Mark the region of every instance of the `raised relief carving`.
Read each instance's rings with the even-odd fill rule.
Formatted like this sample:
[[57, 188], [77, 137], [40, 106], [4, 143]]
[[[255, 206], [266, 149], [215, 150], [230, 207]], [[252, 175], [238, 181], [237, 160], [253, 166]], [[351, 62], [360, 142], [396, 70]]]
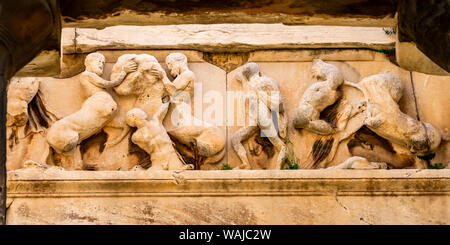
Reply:
[[[145, 54], [127, 54], [120, 56], [111, 71], [111, 80], [104, 79], [103, 74], [106, 59], [101, 53], [90, 53], [85, 60], [86, 70], [72, 78], [62, 79], [55, 83], [66, 83], [74, 87], [65, 97], [69, 102], [73, 98], [81, 98], [82, 103], [78, 107], [72, 104], [71, 113], [64, 112], [64, 108], [58, 105], [58, 101], [50, 99], [48, 87], [54, 86], [54, 81], [46, 78], [46, 84], [41, 92], [45, 99], [39, 112], [50, 116], [42, 130], [42, 134], [47, 148], [53, 149], [38, 159], [24, 159], [21, 166], [16, 168], [35, 168], [32, 166], [59, 166], [69, 169], [97, 170], [122, 168], [120, 162], [110, 164], [108, 160], [129, 162], [123, 164], [125, 170], [156, 169], [172, 170], [199, 169], [204, 164], [212, 164], [221, 161], [225, 154], [225, 135], [218, 127], [193, 117], [189, 102], [194, 94], [195, 74], [188, 68], [186, 56], [180, 53], [172, 53], [166, 59], [170, 73], [175, 78], [172, 82], [155, 57]], [[24, 127], [28, 120], [28, 105], [38, 92], [39, 82], [31, 79], [22, 79], [21, 84], [14, 80], [10, 88], [10, 127]], [[168, 131], [163, 123], [170, 105], [183, 113], [182, 117], [192, 121], [181, 120], [169, 125]]]
[[[85, 60], [86, 70], [71, 78], [64, 79], [44, 78], [24, 78], [12, 79], [8, 89], [7, 121], [8, 149], [8, 168], [88, 170], [177, 170], [204, 169], [206, 164], [215, 164], [222, 161], [227, 153], [226, 144], [227, 138], [221, 127], [194, 117], [193, 104], [196, 75], [189, 67], [187, 56], [181, 53], [171, 53], [166, 58], [167, 72], [154, 56], [146, 54], [127, 54], [120, 56], [112, 67], [110, 81], [104, 77], [105, 57], [99, 53], [90, 53]], [[296, 130], [290, 133], [296, 141], [288, 139], [288, 120], [277, 80], [262, 74], [257, 63], [247, 63], [237, 71], [235, 78], [242, 86], [241, 91], [245, 96], [245, 126], [230, 135], [231, 150], [237, 152], [240, 162], [235, 169], [252, 169], [256, 164], [265, 169], [283, 169], [289, 160], [295, 159], [295, 165], [288, 168], [335, 169], [365, 169], [420, 168], [427, 167], [425, 161], [418, 159], [436, 152], [443, 141], [448, 141], [449, 135], [443, 133], [431, 124], [420, 121], [401, 111], [399, 104], [404, 92], [404, 83], [395, 74], [380, 74], [369, 76], [357, 82], [349, 82], [335, 65], [318, 60], [313, 60], [310, 72], [313, 82], [296, 102], [297, 106], [290, 123]], [[287, 147], [289, 143], [305, 144], [307, 153], [295, 156], [295, 150]], [[342, 161], [348, 156], [336, 158], [338, 148], [348, 150], [349, 159]]]
[[109, 124], [105, 126], [104, 131], [108, 133], [108, 138], [105, 144], [106, 148], [112, 147], [123, 141], [130, 131], [130, 127], [126, 123], [126, 113], [133, 108], [140, 108], [149, 115], [152, 115], [158, 111], [162, 104], [162, 98], [167, 94], [158, 71], [165, 72], [154, 56], [143, 54], [137, 55], [135, 54], [126, 54], [119, 57], [117, 61], [114, 65], [111, 72], [111, 79], [121, 79], [123, 72], [131, 63], [136, 63], [138, 68], [124, 78], [123, 82], [113, 88], [114, 92], [119, 96], [125, 97], [121, 102], [118, 113]]
[[[323, 110], [337, 101], [341, 97], [340, 92], [338, 89], [344, 82], [343, 76], [336, 66], [326, 63], [319, 59], [315, 59], [312, 64], [311, 72], [312, 78], [315, 82], [305, 91], [300, 100], [293, 122], [296, 129], [305, 129], [320, 135], [328, 135], [333, 134], [340, 130], [344, 129], [349, 119], [360, 111], [354, 109], [349, 105], [344, 108], [339, 121], [338, 125], [332, 125], [330, 122], [320, 119], [320, 115]], [[340, 102], [345, 104], [345, 101]]]
[[345, 80], [340, 70], [335, 66], [318, 59], [314, 59], [310, 71], [313, 84], [305, 90], [297, 106], [292, 123], [295, 129], [309, 131], [314, 142], [310, 147], [306, 160], [305, 168], [325, 168], [334, 158], [341, 143], [353, 135], [354, 132], [361, 128], [364, 117], [362, 113], [365, 110], [366, 104], [361, 92], [349, 82]]
[[260, 74], [259, 66], [255, 63], [251, 62], [244, 65], [241, 72], [237, 73], [236, 80], [241, 82], [245, 96], [248, 101], [248, 107], [244, 113], [249, 117], [248, 124], [236, 132], [232, 136], [232, 144], [233, 148], [239, 157], [241, 164], [235, 169], [250, 169], [251, 166], [247, 157], [247, 153], [242, 142], [251, 138], [255, 133], [259, 133], [263, 136], [268, 138], [270, 142], [278, 153], [274, 169], [281, 169], [283, 164], [283, 160], [286, 154], [287, 149], [283, 140], [286, 136], [287, 132], [287, 119], [284, 113], [281, 95], [277, 82], [271, 78]]
[[380, 162], [369, 162], [366, 158], [357, 156], [354, 156], [349, 158], [343, 162], [335, 166], [329, 167], [325, 169], [357, 169], [361, 170], [374, 169], [387, 169], [388, 167], [386, 163]]
[[37, 161], [45, 163], [47, 157], [49, 152], [49, 147], [46, 141], [43, 133], [45, 126], [53, 120], [42, 113], [44, 109], [41, 102], [38, 92], [41, 80], [40, 78], [30, 77], [24, 77], [20, 78], [15, 78], [11, 79], [8, 89], [7, 120], [7, 137], [8, 141], [7, 154], [7, 169], [15, 169], [27, 167], [27, 161]]
[[152, 166], [148, 170], [180, 170], [193, 169], [193, 165], [184, 163], [179, 153], [174, 149], [173, 144], [162, 123], [162, 121], [166, 115], [170, 103], [164, 103], [158, 112], [153, 115], [150, 120], [147, 120], [147, 114], [142, 110], [137, 108], [130, 110], [127, 114], [126, 122], [129, 126], [139, 128], [133, 134], [131, 138], [132, 141], [147, 152], [151, 157]]
[[189, 69], [186, 56], [181, 53], [171, 53], [165, 58], [170, 74], [175, 78], [172, 82], [168, 79], [165, 73], [161, 72], [166, 90], [168, 91], [171, 97], [170, 101], [173, 106], [171, 121], [173, 126], [168, 129], [168, 133], [176, 143], [176, 147], [185, 158], [195, 166], [195, 169], [200, 169], [201, 165], [216, 163], [223, 159], [225, 152], [225, 135], [218, 127], [203, 121], [195, 117], [192, 112], [191, 101], [193, 101], [194, 91], [195, 74]]
[[28, 77], [26, 78], [13, 78], [10, 82], [7, 94], [8, 98], [7, 111], [7, 126], [14, 126], [18, 127], [23, 126], [27, 123], [29, 115], [28, 114], [28, 105], [32, 100], [38, 91], [39, 87], [39, 78]]
[[68, 152], [72, 150], [83, 140], [99, 132], [112, 117], [118, 106], [107, 92], [97, 92], [86, 100], [83, 104], [80, 110], [54, 123], [48, 130], [47, 139], [50, 145], [59, 153]]
[[362, 90], [368, 103], [366, 113], [366, 117], [364, 124], [371, 130], [380, 136], [395, 144], [405, 147], [412, 153], [426, 154], [435, 151], [440, 144], [442, 136], [439, 130], [430, 124], [419, 121], [402, 112], [397, 104], [403, 95], [403, 84], [398, 77], [392, 74], [379, 74], [365, 78], [359, 83]]
[[[170, 53], [166, 58], [166, 64], [172, 77], [176, 78], [172, 81], [169, 80], [166, 75], [162, 70], [160, 73], [162, 78], [166, 89], [171, 97], [171, 103], [177, 106], [182, 106], [185, 104], [190, 108], [190, 104], [188, 104], [192, 101], [194, 94], [194, 90], [195, 74], [189, 69], [187, 57], [181, 53]], [[191, 114], [190, 109], [189, 112]]]
[[113, 87], [121, 83], [127, 74], [135, 70], [137, 65], [131, 63], [125, 68], [120, 71], [120, 75], [116, 79], [109, 81], [102, 78], [105, 60], [104, 56], [99, 53], [91, 53], [86, 57], [85, 62], [86, 70], [80, 74], [80, 81], [84, 94], [87, 98], [80, 110], [55, 122], [49, 129], [47, 135], [47, 139], [50, 145], [59, 153], [71, 151], [83, 140], [99, 132], [113, 117], [117, 109], [117, 104], [109, 93], [104, 89]]
[[[414, 156], [434, 153], [440, 145], [442, 135], [439, 130], [430, 124], [421, 122], [402, 112], [398, 104], [404, 90], [402, 81], [395, 74], [379, 74], [370, 76], [363, 79], [358, 83], [353, 83], [345, 81], [338, 68], [319, 60], [314, 60], [311, 69], [312, 77], [317, 81], [307, 89], [303, 95], [297, 108], [293, 123], [294, 127], [312, 132], [317, 135], [317, 140], [311, 150], [314, 160], [313, 167], [326, 167], [333, 159], [339, 144], [350, 137], [348, 145], [350, 153], [365, 157], [370, 160], [372, 168], [380, 168], [379, 162], [387, 162], [391, 167], [398, 168], [409, 167], [416, 163], [416, 167], [423, 167]], [[352, 163], [355, 157], [337, 166], [330, 168], [355, 168]], [[330, 110], [334, 110], [334, 120], [327, 121], [321, 118], [326, 118]], [[359, 95], [355, 94], [349, 95], [351, 89], [359, 91]], [[370, 150], [365, 149], [366, 145], [370, 145]], [[353, 121], [349, 127], [346, 126]]]

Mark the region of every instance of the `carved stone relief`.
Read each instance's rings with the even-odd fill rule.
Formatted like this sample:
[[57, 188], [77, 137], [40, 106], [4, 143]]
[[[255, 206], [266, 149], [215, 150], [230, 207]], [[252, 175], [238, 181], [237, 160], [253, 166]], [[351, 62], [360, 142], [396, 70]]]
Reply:
[[256, 63], [248, 63], [242, 67], [242, 71], [237, 74], [235, 79], [241, 83], [246, 102], [245, 115], [248, 115], [248, 124], [236, 132], [232, 134], [232, 146], [240, 158], [241, 164], [236, 168], [241, 169], [251, 169], [246, 150], [242, 142], [252, 137], [255, 133], [259, 133], [268, 139], [278, 153], [276, 164], [274, 169], [281, 169], [283, 160], [287, 150], [285, 144], [282, 139], [286, 137], [287, 123], [287, 119], [284, 113], [283, 105], [281, 95], [276, 81], [269, 77], [261, 75], [259, 67]]
[[[320, 60], [314, 60], [311, 68], [312, 78], [317, 80], [304, 93], [297, 108], [293, 123], [295, 128], [307, 130], [319, 135], [330, 135], [330, 139], [325, 142], [331, 150], [325, 153], [320, 162], [325, 165], [332, 160], [340, 142], [350, 137], [356, 140], [349, 142], [348, 147], [351, 148], [357, 145], [358, 136], [369, 135], [381, 144], [370, 145], [371, 150], [379, 148], [385, 151], [378, 152], [390, 157], [386, 152], [386, 147], [398, 157], [385, 162], [392, 168], [419, 167], [423, 168], [427, 166], [420, 166], [424, 162], [414, 156], [434, 153], [440, 145], [443, 136], [439, 130], [430, 124], [418, 121], [400, 110], [398, 103], [403, 95], [404, 87], [399, 77], [393, 74], [380, 74], [367, 77], [356, 83], [345, 81], [337, 68]], [[333, 113], [335, 118], [328, 118], [329, 122], [319, 118], [325, 114], [321, 114], [325, 109], [335, 103], [339, 104]], [[341, 88], [347, 86], [359, 90], [361, 96], [346, 96], [346, 91]], [[366, 152], [356, 152], [349, 149], [351, 153], [372, 159], [375, 154]], [[333, 168], [351, 168], [353, 161], [349, 160]], [[346, 127], [349, 119], [355, 117], [356, 127]], [[336, 94], [340, 88], [343, 97], [339, 98]], [[321, 145], [321, 141], [317, 141], [317, 145]], [[371, 166], [379, 166], [373, 162]], [[347, 98], [354, 102], [348, 103]], [[354, 117], [360, 113], [362, 116]], [[312, 148], [313, 154], [316, 149]]]
[[[187, 92], [188, 97], [193, 95], [195, 75], [188, 67], [187, 57], [180, 53], [170, 54], [167, 58], [167, 64], [174, 81], [170, 81], [165, 71], [155, 57], [147, 54], [127, 54], [120, 56], [111, 71], [111, 80], [107, 80], [102, 76], [106, 58], [101, 53], [90, 53], [85, 60], [86, 70], [72, 78], [60, 79], [59, 83], [77, 84], [72, 91], [64, 91], [67, 95], [53, 94], [59, 98], [80, 103], [75, 97], [82, 97], [82, 104], [64, 109], [48, 94], [47, 85], [59, 79], [48, 79], [41, 88], [40, 92], [45, 99], [38, 112], [39, 116], [51, 115], [41, 131], [47, 151], [41, 154], [40, 159], [10, 159], [10, 167], [14, 169], [29, 166], [60, 166], [67, 170], [93, 170], [112, 169], [107, 165], [109, 159], [117, 158], [128, 163], [123, 170], [161, 169], [176, 170], [200, 168], [201, 164], [209, 163], [213, 164], [223, 159], [225, 152], [225, 134], [215, 126], [201, 121], [193, 126], [190, 122], [176, 123], [167, 130], [163, 124], [169, 105], [184, 112], [187, 106], [183, 97]], [[32, 124], [32, 115], [28, 117], [28, 104], [38, 91], [39, 81], [31, 78], [23, 78], [18, 81], [14, 80], [10, 88], [10, 130], [16, 131], [18, 126], [24, 127], [28, 121]], [[29, 162], [18, 167], [14, 162], [25, 162], [33, 160], [33, 164]], [[22, 148], [33, 148], [33, 145], [22, 144]], [[10, 148], [17, 151], [18, 145], [13, 143]], [[29, 143], [23, 141], [15, 140], [20, 143]], [[191, 119], [191, 114], [185, 116]]]
[[[447, 133], [402, 111], [400, 105], [406, 89], [401, 77], [391, 73], [371, 75], [362, 79], [358, 76], [349, 77], [344, 66], [315, 59], [312, 63], [301, 65], [294, 73], [311, 79], [306, 87], [303, 78], [296, 81], [283, 79], [268, 70], [269, 64], [247, 63], [227, 74], [231, 85], [226, 88], [226, 110], [213, 112], [227, 118], [225, 126], [214, 123], [206, 119], [204, 114], [195, 113], [197, 72], [192, 71], [186, 55], [182, 53], [169, 53], [163, 63], [150, 54], [121, 54], [111, 68], [109, 80], [105, 74], [105, 57], [100, 53], [91, 53], [85, 57], [85, 70], [79, 74], [67, 79], [41, 78], [21, 78], [12, 80], [8, 91], [8, 169], [56, 167], [67, 170], [173, 170], [212, 169], [221, 169], [224, 163], [231, 165], [236, 169], [375, 169], [398, 168], [427, 168], [425, 157], [438, 151], [439, 147], [450, 138]], [[288, 90], [296, 86], [304, 86], [303, 91], [294, 95]], [[347, 160], [337, 156], [339, 152], [347, 152]], [[244, 123], [236, 126], [233, 122], [236, 118]], [[239, 105], [235, 108], [234, 99], [240, 100]], [[236, 92], [232, 97], [228, 97], [228, 92]], [[224, 92], [213, 94], [219, 98]], [[228, 127], [226, 136], [224, 127]]]

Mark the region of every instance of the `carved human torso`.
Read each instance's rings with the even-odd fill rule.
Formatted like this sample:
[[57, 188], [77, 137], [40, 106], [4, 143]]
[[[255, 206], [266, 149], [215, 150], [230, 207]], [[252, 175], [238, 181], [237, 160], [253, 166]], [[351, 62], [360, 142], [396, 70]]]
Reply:
[[93, 76], [97, 76], [96, 75], [91, 73], [91, 72], [86, 71], [82, 73], [81, 73], [79, 77], [80, 82], [82, 89], [84, 93], [85, 98], [87, 98], [98, 92], [106, 92], [106, 90], [95, 85], [94, 86], [94, 82], [92, 80], [96, 78]]
[[152, 168], [157, 169], [167, 169], [170, 163], [181, 162], [174, 148], [171, 140], [162, 124], [157, 119], [153, 119], [148, 121], [145, 126], [138, 129], [132, 136], [132, 141], [137, 145], [144, 150], [150, 155], [152, 163]]
[[[194, 85], [195, 77], [192, 71], [188, 70], [186, 70], [186, 71], [177, 76], [173, 83], [178, 83], [173, 85], [175, 86], [173, 87], [179, 88], [172, 94], [171, 103], [177, 106], [182, 104], [183, 103], [189, 107], [187, 108], [191, 108], [191, 115], [193, 115], [193, 111], [192, 109], [194, 98]], [[185, 86], [179, 86], [182, 85], [185, 84]]]
[[148, 55], [143, 54], [141, 55], [124, 55], [113, 68], [111, 75], [111, 79], [115, 79], [117, 77], [120, 70], [120, 65], [133, 57], [138, 64], [138, 71], [129, 74], [120, 85], [114, 88], [116, 93], [123, 96], [136, 96], [136, 101], [134, 106], [142, 109], [148, 114], [154, 114], [162, 104], [161, 100], [167, 93], [161, 80], [150, 73], [153, 66], [161, 66], [154, 58]]
[[[439, 145], [440, 139], [440, 135], [436, 137], [427, 135], [427, 130], [425, 124], [402, 112], [399, 107], [398, 102], [402, 96], [403, 89], [403, 85], [396, 75], [388, 74], [380, 74], [367, 77], [361, 81], [361, 86], [368, 101], [365, 124], [368, 127], [378, 135], [398, 145], [405, 147], [412, 152], [424, 152]], [[429, 130], [436, 131], [431, 125]]]

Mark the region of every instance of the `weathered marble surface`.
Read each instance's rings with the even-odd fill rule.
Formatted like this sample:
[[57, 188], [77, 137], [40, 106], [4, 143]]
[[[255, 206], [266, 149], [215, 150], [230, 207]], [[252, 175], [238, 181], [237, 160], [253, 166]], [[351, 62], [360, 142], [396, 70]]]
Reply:
[[449, 224], [450, 220], [449, 194], [450, 190], [450, 170], [298, 170], [260, 171], [256, 170], [224, 171], [167, 171], [145, 172], [121, 171], [105, 171], [91, 172], [29, 169], [8, 172], [8, 201], [7, 224], [220, 224], [224, 225], [237, 224], [301, 224], [305, 225], [355, 224]]
[[[258, 61], [262, 72], [278, 81], [286, 106], [287, 114], [288, 118], [294, 118], [295, 114], [295, 109], [301, 96], [304, 92], [312, 83], [309, 77], [309, 71], [311, 64], [312, 57], [308, 57], [309, 52], [303, 51], [288, 52], [266, 51], [260, 51], [251, 55], [253, 61]], [[362, 78], [381, 73], [389, 73], [396, 74], [400, 79], [403, 84], [403, 95], [399, 102], [400, 110], [408, 115], [412, 118], [417, 119], [417, 115], [416, 102], [421, 98], [416, 98], [413, 90], [410, 72], [404, 70], [394, 65], [383, 55], [376, 53], [355, 52], [342, 55], [341, 59], [348, 59], [348, 61], [342, 61], [338, 55], [334, 56], [334, 52], [327, 52], [319, 53], [316, 57], [324, 56], [324, 59], [330, 59], [329, 63], [337, 66], [343, 74], [345, 80], [356, 83], [360, 81]], [[308, 149], [311, 149], [315, 141], [315, 136], [309, 132], [303, 131], [299, 131], [289, 125], [288, 132], [288, 137], [294, 144], [293, 150], [296, 156], [300, 158], [300, 167], [311, 167], [312, 160]], [[330, 162], [328, 166], [336, 165], [343, 162], [354, 154], [359, 151], [358, 148], [352, 148], [350, 152], [347, 145], [355, 143], [349, 139], [342, 142], [338, 148], [335, 158]], [[373, 156], [372, 161], [379, 162], [388, 161], [403, 162], [408, 160], [399, 157], [383, 148], [377, 148], [378, 154], [369, 153]], [[228, 74], [228, 90], [235, 91], [240, 89], [237, 82], [233, 78], [238, 69]], [[267, 163], [267, 157], [262, 156], [252, 156], [254, 162], [252, 166], [255, 168], [264, 168]], [[232, 163], [238, 160], [234, 152], [228, 151], [228, 161]], [[437, 103], [448, 104], [442, 95], [432, 97]], [[362, 137], [369, 137], [369, 142], [374, 141], [368, 145], [379, 144], [386, 144], [370, 138], [372, 136], [366, 135], [363, 131]], [[239, 127], [230, 125], [228, 130], [229, 134], [233, 134]], [[354, 93], [355, 97], [360, 95], [351, 88], [344, 88], [349, 94]], [[448, 159], [437, 158], [434, 162], [446, 164]], [[252, 147], [259, 147], [257, 143], [248, 143], [248, 153]], [[448, 111], [440, 111], [442, 116], [448, 115]], [[355, 120], [349, 122], [349, 127], [359, 120]], [[271, 60], [279, 60], [283, 62], [268, 62]], [[425, 121], [433, 124], [435, 120], [431, 120]], [[449, 77], [440, 77], [446, 81]], [[376, 155], [385, 157], [377, 158]], [[433, 113], [430, 109], [429, 114]], [[443, 151], [439, 148], [438, 152]], [[237, 120], [232, 118], [229, 120]]]
[[[446, 89], [436, 89], [440, 86], [445, 88], [448, 76], [435, 77], [406, 71], [393, 64], [386, 55], [375, 51], [357, 49], [331, 50], [268, 50], [245, 53], [237, 53], [232, 56], [216, 56], [212, 54], [195, 51], [180, 50], [189, 59], [188, 67], [195, 75], [195, 83], [203, 85], [194, 89], [201, 99], [191, 103], [192, 115], [199, 119], [217, 126], [226, 138], [225, 157], [217, 164], [204, 164], [200, 169], [221, 169], [225, 163], [235, 168], [240, 162], [231, 145], [232, 135], [241, 127], [236, 117], [244, 112], [239, 109], [239, 105], [231, 106], [233, 98], [226, 95], [230, 92], [240, 91], [241, 87], [234, 77], [246, 62], [256, 62], [260, 68], [261, 73], [276, 80], [282, 96], [285, 112], [289, 121], [287, 131], [287, 137], [292, 144], [288, 143], [290, 151], [298, 158], [299, 168], [324, 168], [340, 164], [352, 156], [364, 156], [372, 162], [394, 162], [394, 166], [399, 166], [417, 161], [413, 155], [400, 155], [390, 147], [383, 147], [389, 144], [366, 130], [358, 131], [355, 136], [344, 140], [337, 147], [336, 154], [325, 163], [315, 164], [311, 154], [311, 150], [318, 137], [312, 132], [295, 129], [292, 124], [296, 108], [304, 92], [313, 82], [310, 77], [310, 70], [313, 60], [318, 58], [337, 67], [346, 81], [353, 83], [357, 83], [366, 77], [382, 73], [395, 74], [400, 79], [403, 89], [403, 95], [398, 103], [400, 111], [412, 119], [429, 123], [437, 127], [444, 134], [448, 133], [445, 118], [449, 115], [445, 93]], [[34, 99], [31, 104], [34, 111], [39, 111], [40, 106], [44, 105], [48, 111], [47, 120], [52, 121], [69, 115], [80, 109], [84, 98], [75, 95], [82, 94], [78, 72], [84, 69], [83, 61], [86, 55], [81, 54], [65, 55], [64, 72], [76, 77], [64, 79], [46, 78], [41, 81], [39, 87], [39, 99]], [[111, 148], [106, 147], [100, 157], [97, 153], [105, 135], [97, 135], [83, 149], [82, 159], [87, 162], [89, 166], [97, 164], [97, 170], [130, 170], [138, 163], [146, 160], [146, 155], [139, 151], [127, 156], [123, 151], [133, 150], [125, 141]], [[269, 157], [270, 145], [261, 138], [252, 138], [243, 144], [249, 157], [251, 169], [271, 169], [275, 165], [274, 158]], [[99, 51], [106, 57], [102, 79], [109, 79], [114, 65], [118, 58], [128, 53], [152, 55], [172, 80], [165, 59], [173, 50], [144, 50], [123, 51]], [[21, 168], [25, 160], [32, 160], [36, 162], [45, 162], [41, 155], [48, 153], [32, 150], [23, 145], [8, 148], [9, 169]], [[15, 142], [26, 135], [26, 144], [34, 145], [33, 149], [49, 147], [42, 138], [42, 133], [27, 134], [23, 129], [16, 131], [14, 138]], [[118, 115], [124, 120], [127, 111], [133, 108], [134, 97], [117, 95], [113, 92], [112, 97], [119, 105]], [[436, 156], [430, 163], [442, 163], [445, 168], [449, 161], [448, 144], [445, 139], [436, 152]], [[356, 98], [362, 95], [353, 88], [344, 85], [343, 89], [349, 98]], [[357, 116], [348, 122], [348, 128], [357, 127], [362, 119]], [[120, 130], [109, 128], [106, 135], [116, 136], [120, 134]], [[166, 117], [163, 123], [170, 134], [172, 126], [170, 120]], [[222, 113], [210, 113], [219, 108]], [[427, 167], [423, 165], [413, 165], [409, 167]], [[76, 96], [66, 96], [72, 94]]]
[[[10, 169], [22, 168], [24, 161], [32, 160], [40, 163], [61, 166], [67, 169], [130, 170], [137, 164], [145, 164], [149, 155], [140, 149], [129, 140], [131, 134], [125, 120], [125, 114], [136, 106], [146, 111], [148, 115], [153, 115], [164, 97], [162, 93], [158, 99], [158, 86], [162, 88], [163, 84], [162, 80], [156, 80], [152, 82], [151, 72], [135, 78], [137, 85], [133, 85], [135, 80], [126, 78], [121, 84], [113, 89], [109, 88], [118, 84], [126, 73], [118, 73], [122, 67], [115, 70], [114, 65], [119, 57], [127, 58], [124, 54], [110, 54], [106, 53], [105, 62], [98, 74], [94, 74], [97, 69], [97, 65], [75, 76], [63, 79], [47, 78], [42, 78], [38, 95], [30, 107], [38, 105], [40, 115], [51, 115], [44, 122], [43, 132], [34, 136], [28, 134], [27, 140], [18, 140], [22, 135], [15, 133], [25, 130], [25, 135], [28, 129], [24, 126], [18, 131], [14, 128], [10, 133], [13, 137], [8, 155]], [[222, 113], [226, 110], [224, 103], [218, 113], [210, 117], [205, 117], [204, 123], [214, 125], [219, 119], [219, 127], [210, 127], [200, 126], [185, 128], [171, 126], [170, 115], [164, 122], [164, 126], [173, 137], [180, 143], [188, 144], [186, 136], [199, 143], [201, 138], [206, 139], [210, 143], [197, 145], [202, 148], [200, 155], [205, 163], [215, 163], [216, 168], [221, 168], [220, 162], [225, 161], [225, 130]], [[200, 101], [193, 101], [193, 107], [214, 102], [214, 98], [201, 95], [213, 91], [212, 95], [225, 95], [225, 89], [225, 75], [216, 75], [225, 73], [221, 70], [205, 62], [195, 63], [201, 60], [196, 52], [186, 51], [186, 56], [194, 62], [189, 65], [196, 76], [191, 85], [192, 89], [199, 84]], [[86, 98], [98, 97], [96, 93], [104, 93], [113, 107], [107, 115], [99, 114], [97, 119], [86, 117], [94, 107], [105, 107], [107, 103], [95, 103], [89, 106], [85, 105]], [[145, 57], [150, 57], [165, 75], [170, 73], [163, 59], [171, 52], [156, 52], [156, 57], [146, 54], [130, 56], [139, 66], [145, 67]], [[47, 140], [55, 151], [46, 151], [49, 147], [45, 140], [37, 145], [33, 143], [35, 137], [46, 137], [45, 129], [52, 125], [49, 130], [50, 136]], [[80, 136], [73, 143], [61, 132], [76, 132]], [[34, 156], [30, 159], [30, 152], [34, 152], [36, 147], [43, 149], [40, 156]], [[197, 112], [193, 111], [193, 115], [203, 119], [202, 109]], [[85, 129], [77, 120], [91, 123], [89, 127]], [[214, 149], [207, 149], [208, 144], [215, 144]], [[197, 159], [192, 152], [191, 158]], [[148, 81], [154, 85], [147, 86]], [[188, 150], [182, 154], [190, 154]], [[170, 107], [169, 113], [175, 108]], [[159, 64], [157, 59], [164, 63]], [[209, 167], [200, 165], [196, 167]], [[73, 127], [68, 131], [67, 127]]]
[[108, 27], [102, 30], [83, 28], [64, 28], [62, 32], [62, 49], [64, 54], [83, 53], [93, 52], [97, 50], [170, 49], [189, 49], [207, 52], [244, 52], [269, 49], [329, 48], [366, 48], [375, 50], [382, 49], [392, 49], [395, 45], [395, 36], [385, 34], [384, 28], [378, 27], [317, 26], [297, 26], [278, 24], [214, 24], [212, 25], [169, 25], [140, 27], [130, 26], [120, 26]]

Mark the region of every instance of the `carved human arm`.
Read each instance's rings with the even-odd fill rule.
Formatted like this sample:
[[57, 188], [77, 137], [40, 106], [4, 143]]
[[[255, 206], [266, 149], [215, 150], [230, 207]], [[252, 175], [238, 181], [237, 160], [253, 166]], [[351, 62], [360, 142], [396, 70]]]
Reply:
[[355, 83], [345, 80], [344, 79], [343, 85], [350, 86], [356, 88], [360, 90], [362, 90], [359, 84]]
[[163, 122], [162, 121], [165, 117], [168, 111], [170, 103], [168, 102], [164, 103], [163, 103], [158, 111], [155, 115], [159, 120], [159, 121]]
[[107, 147], [111, 147], [118, 144], [119, 143], [123, 140], [130, 130], [130, 127], [128, 125], [124, 125], [124, 127], [121, 132], [119, 136], [114, 139], [110, 142], [105, 144], [105, 148]]
[[174, 96], [173, 95], [177, 90], [177, 89], [173, 83], [169, 80], [166, 73], [160, 66], [156, 65], [153, 64], [149, 69], [151, 75], [156, 77], [162, 81], [166, 91], [167, 91], [170, 97]]
[[356, 89], [363, 93], [364, 96], [366, 100], [370, 97], [369, 96], [367, 93], [360, 84], [347, 81], [348, 80], [344, 80], [343, 85], [355, 88]]
[[172, 82], [176, 89], [177, 90], [184, 90], [189, 84], [189, 83], [194, 81], [195, 77], [192, 71], [186, 71], [175, 78], [173, 82]]
[[271, 78], [267, 77], [262, 77], [256, 84], [256, 89], [258, 93], [258, 98], [264, 102], [271, 110], [274, 109], [279, 108], [279, 107], [281, 103], [281, 94], [277, 85], [276, 81]]
[[189, 84], [190, 82], [194, 81], [195, 78], [193, 73], [191, 72], [185, 72], [184, 74], [180, 74], [172, 83], [165, 75], [165, 71], [163, 76], [162, 79], [163, 83], [167, 92], [168, 92], [171, 97], [178, 91], [184, 90]]
[[124, 80], [128, 73], [135, 72], [137, 69], [137, 65], [135, 61], [131, 60], [125, 64], [121, 69], [119, 73], [120, 74], [115, 75], [115, 78], [112, 80], [106, 80], [102, 78], [96, 74], [95, 73], [86, 71], [86, 73], [88, 76], [89, 82], [90, 82], [96, 86], [102, 88], [111, 88], [117, 86]]
[[162, 82], [163, 80], [163, 83], [167, 92], [168, 92], [170, 96], [174, 96], [173, 95], [177, 90], [175, 86], [167, 77], [168, 76], [164, 76]]

